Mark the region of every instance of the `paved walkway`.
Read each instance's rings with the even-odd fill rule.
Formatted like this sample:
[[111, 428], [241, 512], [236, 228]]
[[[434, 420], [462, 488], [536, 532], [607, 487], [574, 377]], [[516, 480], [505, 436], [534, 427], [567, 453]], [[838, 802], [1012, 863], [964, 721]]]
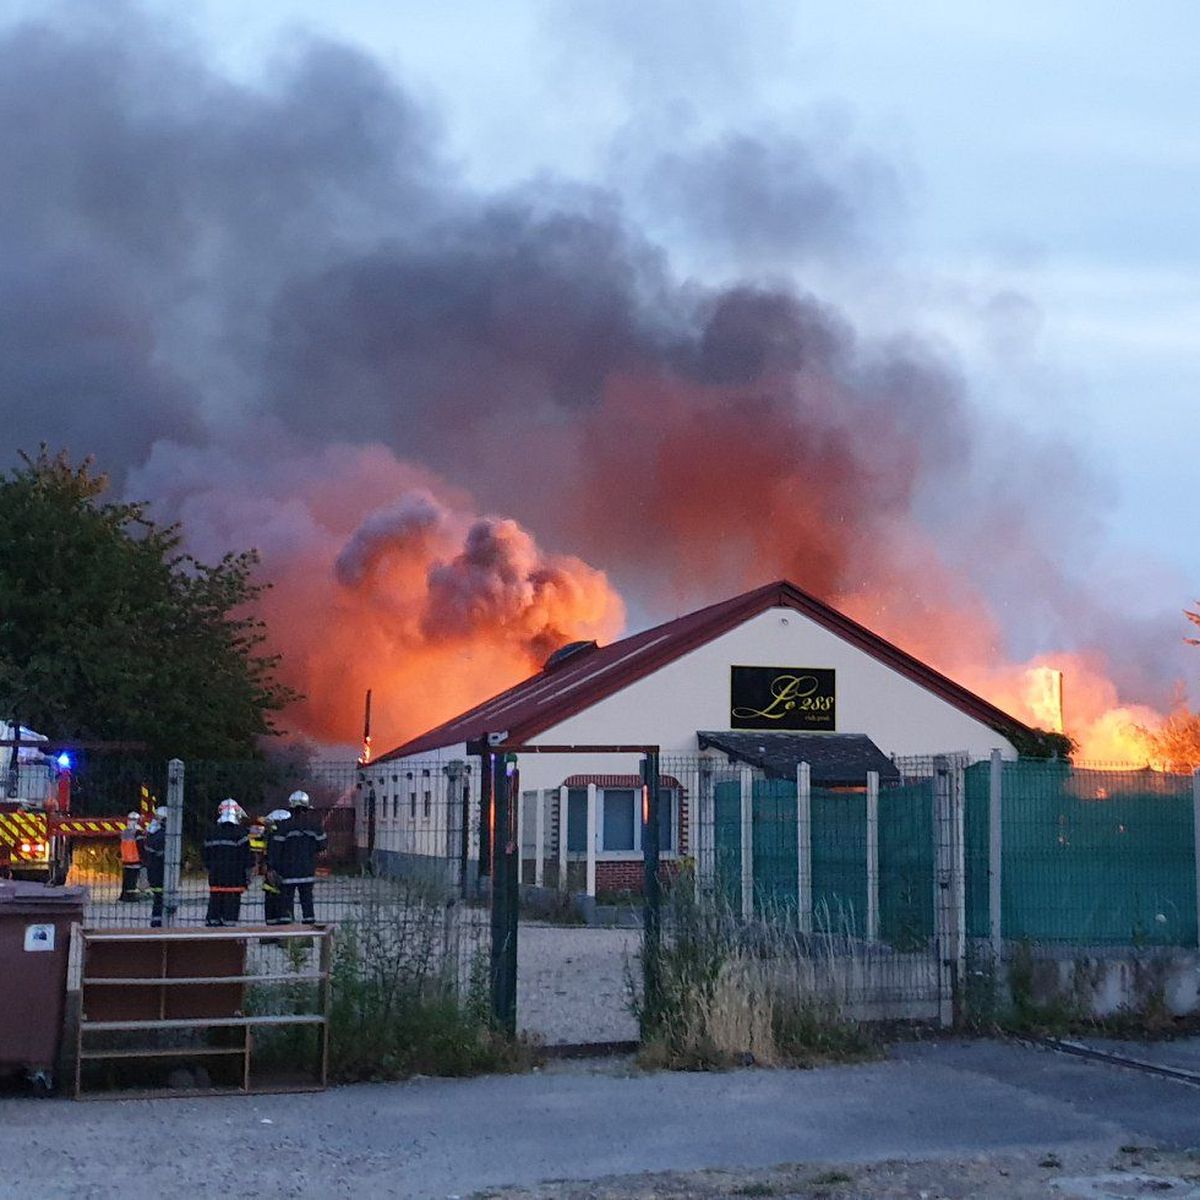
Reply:
[[46, 1198], [263, 1195], [291, 1197], [446, 1197], [494, 1186], [652, 1171], [755, 1166], [804, 1161], [863, 1162], [997, 1152], [1021, 1148], [1113, 1151], [1130, 1141], [1180, 1147], [1200, 1144], [1200, 1088], [1008, 1043], [907, 1044], [881, 1063], [804, 1072], [750, 1070], [719, 1074], [637, 1074], [626, 1063], [562, 1064], [537, 1074], [463, 1081], [427, 1080], [336, 1089], [320, 1095], [84, 1103], [11, 1099], [0, 1101], [0, 1147], [4, 1152], [4, 1194]]

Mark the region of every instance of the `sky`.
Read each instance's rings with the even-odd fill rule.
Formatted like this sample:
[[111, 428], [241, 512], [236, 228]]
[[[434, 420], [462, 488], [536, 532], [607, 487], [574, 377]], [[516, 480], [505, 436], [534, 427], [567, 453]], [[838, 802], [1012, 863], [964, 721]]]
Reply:
[[[912, 313], [951, 343], [980, 396], [1001, 406], [1014, 422], [1051, 428], [1086, 449], [1112, 487], [1112, 554], [1160, 559], [1194, 589], [1200, 586], [1200, 540], [1194, 536], [1194, 453], [1200, 428], [1200, 124], [1194, 53], [1200, 16], [1192, 3], [962, 3], [727, 3], [629, 0], [412, 3], [204, 0], [194, 26], [229, 67], [249, 79], [264, 71], [284, 38], [313, 29], [365, 46], [437, 110], [455, 158], [476, 183], [492, 187], [547, 173], [622, 187], [623, 167], [645, 125], [693, 141], [725, 132], [798, 129], [875, 157], [888, 173], [881, 260], [823, 267], [822, 286], [881, 329], [890, 323], [896, 275], [904, 276]], [[701, 246], [679, 249], [702, 270], [787, 269], [788, 264], [722, 260]], [[997, 333], [988, 320], [989, 304], [1008, 291], [1023, 298], [1017, 329]], [[994, 339], [1021, 340], [1022, 362], [996, 361]]]
[[616, 634], [786, 575], [1026, 717], [1018, 681], [1041, 666], [1067, 664], [1094, 698], [1091, 719], [1132, 704], [1160, 710], [1197, 678], [1182, 610], [1200, 596], [1200, 544], [1194, 535], [1200, 294], [1200, 125], [1192, 59], [1200, 17], [1191, 4], [718, 3], [713, 0], [458, 0], [453, 4], [241, 0], [0, 0], [0, 402], [14, 444], [94, 451], [118, 488], [183, 524], [202, 558], [255, 544], [274, 587], [264, 613], [296, 687], [316, 700], [300, 723], [311, 734], [344, 736], [375, 673], [401, 698], [419, 677], [428, 712], [396, 699], [392, 722], [402, 733], [520, 677], [565, 639]]

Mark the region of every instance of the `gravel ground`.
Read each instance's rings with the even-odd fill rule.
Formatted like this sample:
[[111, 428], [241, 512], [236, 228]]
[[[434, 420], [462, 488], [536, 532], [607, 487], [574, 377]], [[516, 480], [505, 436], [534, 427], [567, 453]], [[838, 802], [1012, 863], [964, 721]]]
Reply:
[[642, 1073], [627, 1060], [559, 1063], [527, 1075], [353, 1086], [318, 1094], [85, 1103], [0, 1099], [0, 1143], [7, 1151], [0, 1196], [61, 1200], [158, 1200], [165, 1194], [224, 1200], [231, 1194], [328, 1200], [481, 1196], [594, 1198], [792, 1196], [808, 1200], [1057, 1197], [1086, 1200], [1156, 1196], [1195, 1198], [1200, 1166], [1184, 1152], [1200, 1140], [1200, 1093], [1192, 1086], [1009, 1043], [965, 1042], [900, 1047], [889, 1061], [808, 1071], [750, 1070], [706, 1074]]
[[638, 1026], [629, 1006], [628, 971], [638, 972], [637, 954], [640, 947], [640, 931], [627, 929], [575, 927], [522, 923], [518, 936], [518, 1026], [522, 1031], [535, 1035], [547, 1044], [614, 1042], [637, 1040]]
[[764, 1170], [675, 1172], [621, 1176], [575, 1184], [560, 1180], [530, 1188], [491, 1189], [475, 1193], [476, 1200], [738, 1200], [745, 1197], [774, 1197], [780, 1200], [1031, 1200], [1036, 1197], [1057, 1197], [1061, 1200], [1130, 1200], [1157, 1195], [1169, 1200], [1200, 1200], [1200, 1155], [1157, 1152], [1130, 1144], [1115, 1154], [1041, 1151], [910, 1162], [895, 1160], [876, 1164], [816, 1163], [780, 1166]]

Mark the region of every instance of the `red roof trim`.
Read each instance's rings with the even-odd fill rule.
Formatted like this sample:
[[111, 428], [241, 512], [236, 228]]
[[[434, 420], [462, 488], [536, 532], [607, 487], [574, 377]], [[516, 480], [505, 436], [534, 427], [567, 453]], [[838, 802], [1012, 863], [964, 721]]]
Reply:
[[[599, 648], [533, 676], [378, 758], [376, 762], [414, 755], [507, 729], [509, 744], [525, 742], [772, 607], [789, 607], [931, 692], [974, 719], [1002, 734], [1031, 732], [1026, 725], [789, 581], [777, 581]], [[556, 702], [546, 703], [558, 690], [565, 694]]]

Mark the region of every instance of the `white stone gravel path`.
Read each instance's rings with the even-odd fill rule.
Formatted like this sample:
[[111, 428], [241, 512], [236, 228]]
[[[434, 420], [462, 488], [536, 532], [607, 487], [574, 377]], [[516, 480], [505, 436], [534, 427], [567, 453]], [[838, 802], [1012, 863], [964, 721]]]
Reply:
[[518, 1028], [548, 1044], [634, 1041], [638, 1035], [637, 1023], [629, 1007], [628, 972], [639, 972], [640, 929], [577, 927], [522, 923], [518, 935]]

